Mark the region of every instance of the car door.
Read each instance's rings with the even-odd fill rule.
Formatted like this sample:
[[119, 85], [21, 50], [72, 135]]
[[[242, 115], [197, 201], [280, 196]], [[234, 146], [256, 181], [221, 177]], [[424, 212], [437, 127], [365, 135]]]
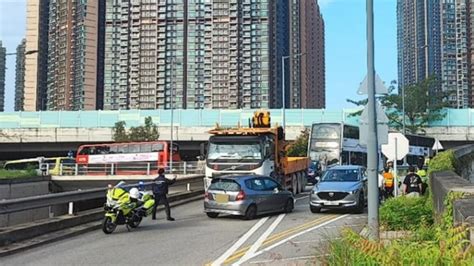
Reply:
[[258, 213], [262, 213], [267, 212], [270, 210], [271, 204], [271, 192], [270, 194], [268, 190], [266, 190], [265, 184], [263, 178], [259, 177], [258, 177], [247, 180], [246, 185], [252, 192], [254, 201], [255, 201], [257, 205], [257, 209]]
[[269, 210], [277, 211], [280, 210], [284, 209], [287, 199], [287, 194], [282, 190], [280, 185], [274, 180], [270, 178], [263, 178], [264, 180], [266, 191], [268, 192], [269, 202]]

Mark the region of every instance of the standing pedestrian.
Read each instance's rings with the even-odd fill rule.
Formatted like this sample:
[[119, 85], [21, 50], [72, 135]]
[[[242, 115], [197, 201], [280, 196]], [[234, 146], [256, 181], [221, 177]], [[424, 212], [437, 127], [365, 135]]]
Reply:
[[171, 180], [166, 178], [164, 174], [165, 170], [161, 167], [158, 171], [158, 177], [154, 180], [153, 189], [154, 196], [155, 200], [155, 203], [153, 207], [152, 215], [152, 219], [156, 221], [156, 211], [157, 207], [160, 203], [164, 205], [168, 221], [174, 221], [175, 219], [171, 217], [169, 203], [167, 198], [168, 190], [169, 185], [172, 185], [176, 180], [176, 176], [175, 178]]
[[415, 167], [413, 166], [409, 166], [408, 173], [405, 178], [403, 184], [403, 191], [406, 195], [411, 196], [418, 197], [420, 194], [422, 190], [422, 181], [420, 177], [420, 176], [415, 173]]
[[385, 166], [383, 174], [384, 184], [384, 192], [385, 192], [384, 196], [386, 199], [391, 197], [393, 196], [394, 188], [394, 177], [389, 168]]

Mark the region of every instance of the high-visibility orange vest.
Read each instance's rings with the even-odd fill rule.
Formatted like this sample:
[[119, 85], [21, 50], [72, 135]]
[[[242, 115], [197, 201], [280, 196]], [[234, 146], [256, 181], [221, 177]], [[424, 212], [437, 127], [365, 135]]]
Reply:
[[389, 188], [393, 187], [394, 183], [394, 178], [392, 174], [388, 172], [389, 173], [385, 172], [383, 174], [384, 179], [385, 187], [389, 187]]

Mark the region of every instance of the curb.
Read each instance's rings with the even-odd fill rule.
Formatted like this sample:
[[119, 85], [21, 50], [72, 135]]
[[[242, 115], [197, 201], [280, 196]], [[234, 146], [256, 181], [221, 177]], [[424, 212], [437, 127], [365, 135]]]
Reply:
[[[101, 228], [100, 220], [97, 221], [89, 222], [71, 227], [56, 231], [51, 232], [25, 240], [17, 242], [1, 247], [0, 248], [0, 257], [4, 257], [40, 246], [73, 237], [96, 230]], [[200, 191], [195, 191], [190, 193], [175, 195], [176, 200], [170, 203], [170, 207], [175, 207], [199, 200], [203, 199], [204, 190]], [[92, 210], [93, 213], [104, 213], [101, 207], [100, 209]], [[163, 211], [164, 207], [159, 206], [156, 211]], [[190, 196], [191, 193], [191, 197], [187, 198], [184, 196]]]

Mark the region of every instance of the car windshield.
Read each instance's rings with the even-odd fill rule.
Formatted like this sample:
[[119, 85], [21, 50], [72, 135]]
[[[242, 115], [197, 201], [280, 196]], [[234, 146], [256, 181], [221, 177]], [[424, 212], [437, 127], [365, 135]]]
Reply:
[[240, 185], [234, 181], [233, 180], [225, 179], [214, 179], [211, 184], [209, 188], [209, 190], [213, 190], [232, 191], [240, 191]]
[[210, 143], [208, 155], [208, 159], [213, 160], [238, 160], [249, 159], [258, 160], [262, 159], [261, 146], [259, 143], [225, 143], [220, 142], [216, 143]]
[[357, 169], [328, 169], [323, 176], [322, 181], [325, 182], [350, 182], [359, 181], [359, 170]]

